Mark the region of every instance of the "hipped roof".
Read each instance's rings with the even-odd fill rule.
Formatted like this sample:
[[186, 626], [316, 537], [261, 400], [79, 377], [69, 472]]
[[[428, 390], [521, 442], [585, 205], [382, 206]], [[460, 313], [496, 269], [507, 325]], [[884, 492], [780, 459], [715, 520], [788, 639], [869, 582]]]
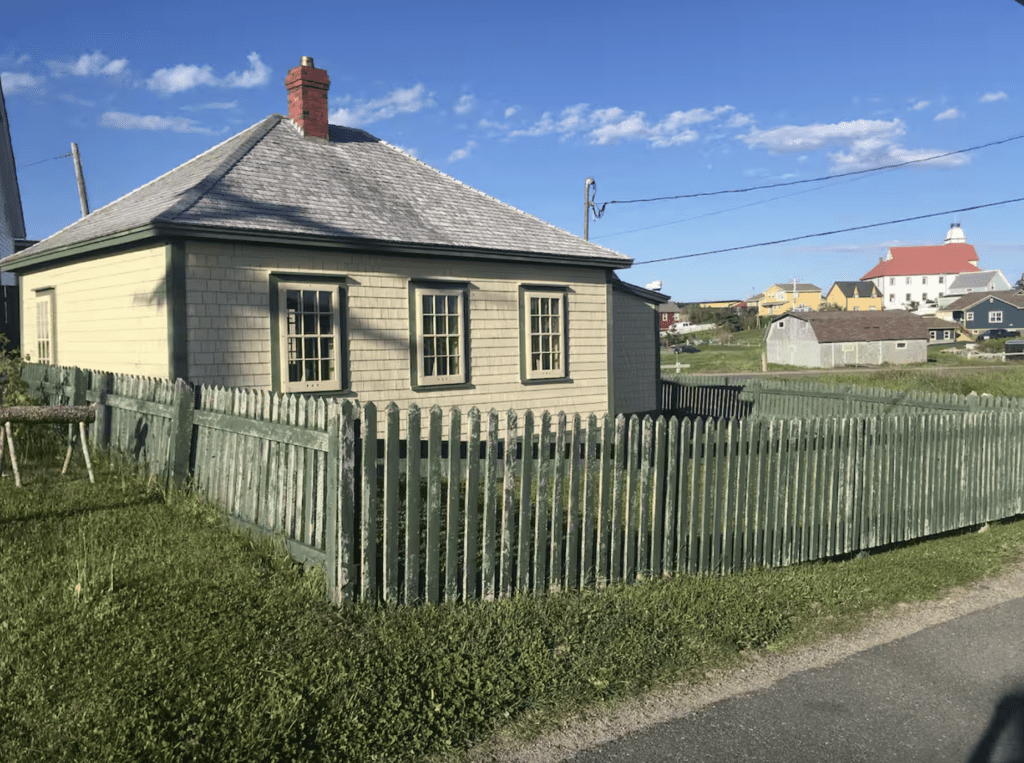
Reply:
[[364, 131], [331, 125], [328, 141], [305, 138], [292, 121], [277, 113], [3, 262], [4, 269], [13, 269], [124, 240], [125, 236], [161, 235], [235, 237], [395, 251], [410, 247], [417, 253], [455, 254], [551, 260], [618, 268], [631, 265], [630, 257], [588, 242], [457, 181]]

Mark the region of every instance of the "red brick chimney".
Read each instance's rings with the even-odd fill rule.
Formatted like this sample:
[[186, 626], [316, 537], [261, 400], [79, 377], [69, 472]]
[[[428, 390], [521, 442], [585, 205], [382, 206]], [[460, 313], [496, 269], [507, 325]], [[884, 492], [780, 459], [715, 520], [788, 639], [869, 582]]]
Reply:
[[300, 65], [290, 70], [286, 77], [285, 83], [288, 93], [288, 116], [301, 127], [308, 138], [328, 139], [328, 104], [327, 97], [330, 81], [326, 71], [315, 67], [312, 57], [302, 56]]

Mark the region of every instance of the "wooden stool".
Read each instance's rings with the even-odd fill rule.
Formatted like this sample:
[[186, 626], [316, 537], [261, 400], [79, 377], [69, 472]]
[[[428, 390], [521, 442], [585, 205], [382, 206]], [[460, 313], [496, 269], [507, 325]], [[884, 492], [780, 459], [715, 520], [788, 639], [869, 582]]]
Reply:
[[5, 445], [9, 451], [16, 487], [21, 487], [21, 483], [14, 444], [11, 423], [68, 423], [68, 448], [61, 473], [66, 474], [73, 451], [74, 423], [78, 423], [79, 437], [90, 481], [95, 484], [90, 455], [88, 451], [85, 424], [94, 422], [96, 417], [96, 405], [85, 406], [22, 406], [0, 407], [0, 420], [3, 424], [3, 432], [0, 436], [0, 470], [2, 470]]

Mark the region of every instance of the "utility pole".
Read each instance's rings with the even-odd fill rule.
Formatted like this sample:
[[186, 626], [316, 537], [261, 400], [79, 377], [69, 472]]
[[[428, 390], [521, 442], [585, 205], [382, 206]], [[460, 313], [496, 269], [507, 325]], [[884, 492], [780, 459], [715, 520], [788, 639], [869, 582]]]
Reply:
[[77, 143], [72, 142], [71, 145], [73, 159], [75, 167], [77, 181], [81, 207], [83, 217], [89, 215], [89, 208], [83, 172]]
[[[584, 233], [584, 240], [589, 242], [589, 220], [590, 210], [595, 207], [594, 200], [596, 196], [596, 182], [592, 177], [588, 177], [585, 182], [585, 210]], [[593, 187], [593, 194], [590, 192]]]

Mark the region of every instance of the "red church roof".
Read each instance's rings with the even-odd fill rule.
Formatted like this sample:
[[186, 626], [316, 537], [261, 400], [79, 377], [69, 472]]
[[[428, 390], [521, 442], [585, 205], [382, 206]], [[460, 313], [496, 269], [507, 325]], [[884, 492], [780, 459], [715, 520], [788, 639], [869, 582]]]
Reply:
[[981, 271], [977, 265], [978, 257], [973, 245], [962, 243], [951, 244], [890, 248], [891, 259], [880, 262], [860, 279], [865, 280], [877, 277], [941, 274], [953, 274]]

